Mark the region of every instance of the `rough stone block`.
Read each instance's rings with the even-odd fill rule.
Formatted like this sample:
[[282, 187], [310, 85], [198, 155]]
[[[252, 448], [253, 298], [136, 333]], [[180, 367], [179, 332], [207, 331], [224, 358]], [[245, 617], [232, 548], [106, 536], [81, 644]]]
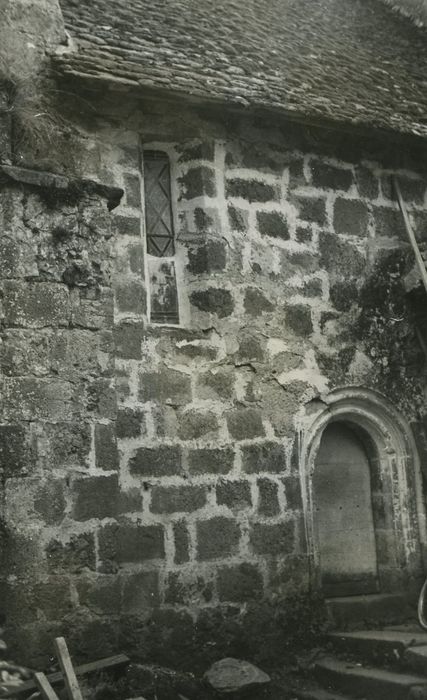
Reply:
[[146, 294], [144, 286], [139, 282], [134, 280], [130, 280], [125, 283], [117, 286], [115, 292], [118, 310], [123, 313], [132, 313], [141, 315], [146, 313]]
[[201, 412], [198, 410], [191, 410], [180, 415], [178, 426], [178, 437], [182, 440], [190, 440], [210, 437], [218, 431], [218, 423], [215, 414], [208, 412]]
[[258, 485], [259, 493], [258, 510], [261, 515], [268, 516], [272, 516], [277, 515], [280, 511], [280, 506], [278, 498], [278, 487], [277, 483], [269, 479], [258, 479]]
[[189, 561], [189, 553], [190, 539], [187, 525], [184, 519], [173, 524], [174, 544], [175, 549], [174, 562], [176, 564], [181, 564]]
[[232, 315], [234, 308], [234, 303], [232, 295], [228, 289], [224, 289], [209, 287], [207, 290], [193, 291], [190, 296], [191, 304], [201, 311], [210, 313], [217, 314], [220, 319]]
[[225, 270], [227, 258], [225, 246], [224, 242], [210, 241], [203, 245], [188, 251], [188, 257], [189, 261], [187, 266], [190, 273], [195, 274], [210, 274], [214, 272]]
[[117, 442], [115, 424], [113, 423], [103, 424], [99, 423], [95, 425], [94, 437], [95, 439], [95, 463], [97, 468], [107, 471], [119, 469], [119, 456], [117, 446]]
[[344, 234], [362, 237], [367, 237], [368, 215], [368, 210], [366, 205], [363, 201], [337, 198], [334, 207], [334, 230], [339, 234]]
[[93, 381], [87, 386], [87, 393], [86, 406], [88, 411], [95, 413], [98, 418], [115, 420], [117, 412], [117, 398], [114, 383], [109, 379], [100, 378]]
[[285, 448], [281, 443], [271, 442], [263, 442], [258, 444], [246, 445], [242, 447], [242, 462], [243, 470], [247, 473], [256, 473], [260, 472], [281, 473], [286, 469], [287, 462]]
[[295, 524], [293, 520], [284, 522], [271, 524], [259, 523], [254, 523], [251, 528], [250, 535], [250, 543], [254, 552], [258, 554], [283, 556], [293, 553], [295, 546]]
[[354, 304], [358, 302], [359, 295], [359, 291], [357, 287], [356, 281], [349, 279], [341, 281], [337, 280], [330, 288], [330, 299], [335, 308], [339, 311], [348, 311], [352, 306]]
[[305, 282], [301, 290], [302, 294], [306, 297], [312, 298], [314, 297], [318, 297], [322, 296], [323, 292], [322, 284], [322, 280], [318, 278], [313, 278]]
[[296, 230], [296, 240], [300, 243], [306, 244], [310, 244], [312, 241], [313, 236], [312, 235], [312, 230], [308, 227], [299, 226]]
[[248, 225], [248, 213], [244, 210], [240, 209], [229, 204], [228, 207], [228, 217], [230, 229], [234, 231], [243, 232], [247, 231]]
[[[424, 180], [416, 178], [409, 178], [399, 175], [397, 178], [402, 195], [406, 203], [410, 204], [414, 203], [419, 205], [423, 204], [426, 187]], [[397, 201], [391, 174], [381, 175], [381, 189], [384, 197], [392, 201]]]
[[190, 376], [181, 372], [164, 367], [160, 370], [156, 372], [149, 372], [141, 374], [139, 378], [140, 387], [139, 392], [139, 399], [143, 402], [153, 401], [171, 404], [175, 406], [184, 405], [191, 401], [191, 383]]
[[48, 620], [61, 620], [71, 611], [72, 605], [70, 587], [70, 583], [67, 578], [55, 576], [35, 584], [32, 590], [32, 599], [34, 607], [38, 614], [43, 616]]
[[217, 584], [219, 599], [222, 602], [227, 602], [242, 603], [261, 598], [263, 593], [263, 581], [262, 576], [257, 566], [248, 563], [244, 563], [237, 566], [220, 568], [218, 572]]
[[139, 614], [145, 610], [155, 607], [159, 604], [159, 575], [157, 571], [144, 571], [131, 574], [127, 574], [122, 577], [122, 609], [125, 614], [130, 613]]
[[275, 306], [259, 289], [252, 287], [246, 289], [244, 300], [244, 308], [246, 313], [256, 317], [261, 315], [265, 312], [270, 312], [274, 310]]
[[117, 233], [120, 235], [139, 237], [141, 236], [141, 223], [139, 215], [134, 217], [115, 214], [113, 221], [113, 225]]
[[302, 503], [301, 486], [299, 476], [290, 476], [282, 479], [285, 488], [286, 504], [287, 509], [300, 512], [302, 508]]
[[399, 210], [386, 207], [373, 207], [373, 212], [375, 224], [376, 237], [389, 237], [404, 239], [406, 240], [406, 233], [402, 215]]
[[234, 481], [222, 480], [217, 484], [216, 491], [216, 497], [218, 505], [225, 505], [233, 510], [240, 510], [248, 508], [252, 506], [251, 487], [250, 482], [243, 480]]
[[88, 608], [96, 614], [101, 614], [118, 615], [121, 610], [121, 595], [119, 579], [115, 576], [97, 576], [96, 578], [92, 577], [85, 577], [77, 580], [76, 585], [80, 605]]
[[23, 475], [32, 471], [35, 461], [35, 455], [27, 440], [27, 430], [24, 425], [14, 424], [0, 425], [0, 468], [4, 478]]
[[162, 525], [142, 525], [130, 522], [105, 525], [99, 532], [98, 536], [99, 544], [99, 556], [101, 560], [115, 561], [119, 563], [136, 563], [154, 559], [163, 559], [165, 555], [164, 542], [164, 533]]
[[142, 278], [144, 278], [145, 271], [144, 264], [144, 249], [142, 243], [136, 243], [136, 244], [128, 246], [126, 251], [127, 257], [129, 264], [129, 268], [131, 272], [137, 274]]
[[229, 432], [234, 439], [241, 440], [254, 438], [264, 436], [265, 432], [263, 427], [261, 414], [254, 409], [237, 409], [227, 413], [225, 415]]
[[269, 212], [259, 211], [257, 214], [257, 221], [259, 232], [263, 235], [284, 240], [289, 240], [290, 236], [289, 231], [289, 226], [286, 217], [280, 212]]
[[310, 164], [312, 176], [312, 182], [315, 187], [337, 190], [343, 190], [347, 191], [353, 183], [354, 180], [352, 170], [342, 168], [328, 164], [321, 160], [315, 160], [313, 159]]
[[358, 191], [361, 196], [372, 200], [377, 198], [379, 194], [379, 178], [369, 169], [363, 166], [356, 166], [356, 182]]
[[226, 181], [226, 196], [228, 197], [243, 198], [250, 202], [260, 202], [277, 201], [279, 197], [279, 191], [276, 186], [254, 179], [250, 180], [235, 178]]
[[202, 486], [184, 485], [182, 486], [155, 486], [152, 491], [151, 506], [151, 512], [156, 513], [192, 512], [204, 507], [206, 503], [206, 489]]
[[203, 141], [197, 142], [197, 141], [185, 145], [183, 148], [179, 157], [179, 162], [183, 163], [194, 160], [202, 160], [213, 161], [214, 157], [215, 147], [214, 141]]
[[342, 276], [344, 273], [346, 277], [358, 277], [364, 272], [366, 265], [365, 259], [355, 246], [342, 240], [335, 234], [331, 234], [322, 232], [319, 238], [320, 266], [331, 274]]
[[44, 431], [49, 445], [47, 458], [52, 469], [62, 468], [66, 469], [76, 467], [81, 468], [87, 466], [91, 447], [91, 425], [87, 422], [82, 420], [78, 421], [58, 422], [44, 425]]
[[178, 181], [181, 187], [181, 198], [189, 200], [201, 196], [215, 197], [216, 193], [215, 172], [212, 168], [204, 166], [197, 167], [191, 168], [178, 179]]
[[214, 517], [209, 520], [199, 521], [196, 526], [197, 530], [197, 545], [198, 559], [203, 561], [219, 558], [225, 558], [237, 553], [240, 539], [240, 528], [238, 524], [235, 520], [222, 517]]
[[313, 326], [311, 314], [311, 307], [299, 304], [286, 307], [286, 313], [285, 320], [286, 328], [288, 328], [296, 335], [302, 337], [307, 337], [311, 335], [313, 331]]
[[133, 476], [170, 476], [180, 474], [182, 470], [182, 465], [181, 448], [178, 446], [170, 446], [163, 445], [155, 447], [145, 447], [139, 448], [129, 462], [129, 467], [130, 471]]
[[188, 461], [190, 473], [195, 474], [225, 474], [232, 470], [234, 460], [234, 451], [229, 447], [205, 449], [198, 449], [190, 450], [188, 456]]
[[238, 360], [243, 363], [248, 361], [250, 362], [263, 361], [264, 357], [263, 350], [261, 345], [258, 339], [251, 335], [245, 335], [239, 339], [239, 347], [237, 355]]
[[142, 357], [142, 342], [145, 337], [145, 329], [143, 324], [139, 323], [124, 322], [114, 328], [115, 353], [118, 358], [140, 360]]
[[61, 523], [64, 518], [65, 514], [66, 503], [64, 493], [64, 483], [60, 480], [51, 479], [48, 483], [41, 483], [35, 494], [34, 501], [34, 509], [47, 525], [57, 525]]
[[141, 183], [140, 176], [136, 174], [130, 173], [125, 173], [123, 177], [124, 181], [124, 188], [126, 200], [127, 205], [135, 208], [140, 209], [141, 205]]
[[230, 399], [234, 394], [234, 386], [235, 376], [233, 370], [219, 367], [205, 372], [198, 377], [197, 382], [197, 394], [200, 398], [207, 399]]
[[91, 519], [99, 519], [115, 517], [118, 515], [119, 507], [119, 497], [118, 478], [116, 474], [109, 476], [100, 476], [88, 477], [74, 481], [72, 486], [73, 498], [72, 517], [78, 521], [85, 521]]
[[306, 197], [298, 197], [296, 201], [296, 205], [298, 209], [298, 213], [299, 219], [312, 223], [315, 223], [321, 226], [324, 226], [326, 222], [326, 207], [325, 200], [320, 198]]
[[39, 328], [46, 326], [68, 326], [70, 319], [70, 307], [69, 294], [65, 285], [54, 283], [37, 282], [39, 283], [7, 281], [4, 286], [3, 297], [4, 312], [6, 325]]
[[70, 383], [56, 379], [43, 379], [28, 377], [21, 378], [8, 378], [4, 380], [3, 389], [3, 413], [6, 419], [12, 421], [16, 420], [33, 421], [37, 419], [52, 421], [71, 420], [74, 411], [79, 410], [80, 406], [74, 396], [74, 389]]
[[140, 436], [145, 429], [143, 431], [144, 419], [144, 413], [140, 410], [128, 408], [118, 410], [116, 424], [116, 434], [119, 439], [128, 438], [135, 438]]
[[48, 568], [51, 573], [58, 573], [67, 572], [73, 574], [86, 569], [95, 570], [96, 566], [95, 537], [93, 533], [85, 533], [77, 535], [72, 535], [68, 542], [63, 542], [59, 540], [51, 540], [45, 549], [46, 553]]

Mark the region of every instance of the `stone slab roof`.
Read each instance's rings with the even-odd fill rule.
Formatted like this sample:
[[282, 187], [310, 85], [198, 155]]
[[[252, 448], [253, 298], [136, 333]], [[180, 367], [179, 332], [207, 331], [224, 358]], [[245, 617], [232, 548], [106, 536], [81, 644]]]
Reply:
[[76, 50], [55, 58], [57, 68], [63, 73], [93, 80], [116, 82], [142, 89], [257, 108], [279, 110], [289, 115], [312, 120], [320, 118], [427, 137], [427, 33], [378, 0], [198, 0], [60, 0], [67, 29], [76, 42]]

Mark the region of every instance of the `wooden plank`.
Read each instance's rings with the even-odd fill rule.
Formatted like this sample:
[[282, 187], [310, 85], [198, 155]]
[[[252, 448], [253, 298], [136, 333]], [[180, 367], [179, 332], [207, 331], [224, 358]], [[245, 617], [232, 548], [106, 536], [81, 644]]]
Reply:
[[57, 637], [54, 642], [57, 656], [62, 672], [66, 689], [68, 694], [69, 700], [84, 700], [80, 689], [75, 671], [70, 657], [65, 639], [62, 637]]
[[420, 252], [417, 241], [408, 216], [405, 202], [402, 195], [398, 179], [394, 176], [393, 181], [399, 205], [403, 218], [407, 235], [411, 244], [424, 286], [427, 292], [427, 273], [425, 263]]
[[[81, 676], [90, 673], [109, 669], [115, 666], [122, 665], [129, 663], [129, 657], [123, 654], [120, 654], [103, 659], [78, 666], [75, 670], [77, 676]], [[34, 681], [30, 680], [25, 682], [19, 686], [8, 689], [8, 696], [13, 697], [29, 691], [37, 689], [37, 687]], [[56, 684], [63, 681], [63, 677], [61, 672], [55, 672], [47, 676], [48, 680], [51, 684]]]
[[42, 696], [46, 700], [60, 700], [50, 684], [45, 674], [40, 672], [41, 673], [35, 673], [35, 682]]

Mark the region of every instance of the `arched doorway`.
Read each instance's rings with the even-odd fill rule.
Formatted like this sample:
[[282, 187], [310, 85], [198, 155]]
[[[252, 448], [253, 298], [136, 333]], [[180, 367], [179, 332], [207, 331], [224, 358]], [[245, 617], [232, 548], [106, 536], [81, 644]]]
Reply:
[[324, 592], [329, 595], [352, 595], [378, 592], [378, 577], [377, 554], [369, 458], [362, 441], [352, 428], [340, 421], [327, 426], [323, 433], [315, 462], [313, 477], [314, 528], [319, 555], [321, 585]]
[[[409, 425], [392, 404], [378, 393], [357, 386], [336, 390], [307, 406], [298, 417], [298, 460], [302, 485], [305, 530], [312, 585], [324, 589], [327, 595], [355, 595], [361, 592], [392, 592], [417, 590], [424, 577], [427, 558], [427, 532], [419, 460], [413, 436]], [[358, 544], [363, 538], [366, 551], [362, 553]], [[342, 513], [348, 514], [345, 525], [340, 519]], [[327, 492], [335, 482], [334, 495]], [[359, 520], [364, 524], [361, 528], [356, 514], [362, 510]], [[333, 512], [325, 513], [327, 505]]]

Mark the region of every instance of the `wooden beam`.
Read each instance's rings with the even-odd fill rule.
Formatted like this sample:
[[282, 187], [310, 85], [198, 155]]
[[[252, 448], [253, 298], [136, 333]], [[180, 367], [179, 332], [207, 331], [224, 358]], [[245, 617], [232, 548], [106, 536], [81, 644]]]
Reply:
[[68, 694], [69, 700], [84, 700], [80, 689], [75, 671], [71, 660], [66, 642], [63, 637], [58, 637], [54, 642], [57, 656], [62, 672], [66, 689]]
[[50, 684], [45, 674], [40, 672], [41, 673], [35, 673], [35, 682], [42, 696], [46, 700], [60, 700]]
[[[75, 670], [77, 676], [81, 676], [90, 673], [105, 670], [117, 666], [129, 663], [129, 658], [123, 654], [113, 656], [103, 659], [78, 666]], [[37, 689], [36, 683], [32, 680], [25, 682], [18, 686], [7, 688], [8, 693], [8, 697], [14, 697], [33, 690]], [[63, 682], [63, 677], [61, 672], [55, 672], [47, 676], [48, 681], [54, 685]], [[5, 686], [8, 684], [1, 684]]]
[[397, 178], [393, 176], [393, 182], [397, 197], [400, 209], [402, 214], [407, 235], [413, 250], [415, 257], [418, 266], [422, 281], [427, 293], [427, 272], [425, 264], [418, 246], [414, 232], [411, 225], [407, 211], [405, 202], [402, 195], [399, 183]]

